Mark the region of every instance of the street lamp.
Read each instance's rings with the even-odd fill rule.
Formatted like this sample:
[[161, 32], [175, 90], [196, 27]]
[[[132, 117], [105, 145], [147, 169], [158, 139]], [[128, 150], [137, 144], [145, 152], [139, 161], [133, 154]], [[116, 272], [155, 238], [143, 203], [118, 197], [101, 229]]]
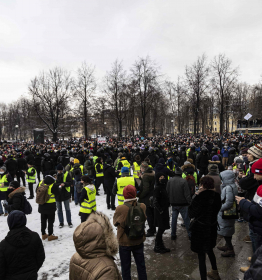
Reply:
[[104, 137], [105, 135], [105, 127], [107, 123], [108, 122], [104, 122]]
[[16, 125], [15, 124], [16, 134], [16, 140], [17, 142], [18, 131], [18, 127], [20, 126]]
[[174, 129], [173, 126], [174, 120], [171, 120], [171, 137], [174, 133]]

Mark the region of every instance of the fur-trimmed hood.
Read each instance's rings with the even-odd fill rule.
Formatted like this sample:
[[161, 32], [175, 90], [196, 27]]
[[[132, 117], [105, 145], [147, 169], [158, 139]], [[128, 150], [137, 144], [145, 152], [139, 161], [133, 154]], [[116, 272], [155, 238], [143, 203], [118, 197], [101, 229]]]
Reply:
[[11, 198], [16, 194], [21, 193], [25, 193], [26, 188], [24, 187], [20, 187], [16, 189], [9, 194], [8, 197]]
[[154, 177], [155, 175], [155, 173], [151, 168], [147, 170], [141, 177], [142, 178], [147, 177], [145, 176]]
[[209, 160], [209, 162], [208, 160], [209, 164], [218, 164], [216, 165], [220, 164], [220, 161], [215, 161]]
[[181, 168], [183, 172], [185, 170], [183, 169], [189, 168], [193, 168], [195, 171], [195, 165], [191, 164], [185, 164], [187, 165], [183, 165]]
[[89, 217], [86, 222], [80, 224], [76, 229], [74, 233], [73, 238], [75, 245], [76, 250], [79, 255], [83, 258], [95, 258], [99, 257], [106, 256], [112, 257], [116, 255], [118, 251], [118, 242], [116, 237], [113, 231], [113, 228], [108, 217], [104, 214], [100, 212], [93, 212]]

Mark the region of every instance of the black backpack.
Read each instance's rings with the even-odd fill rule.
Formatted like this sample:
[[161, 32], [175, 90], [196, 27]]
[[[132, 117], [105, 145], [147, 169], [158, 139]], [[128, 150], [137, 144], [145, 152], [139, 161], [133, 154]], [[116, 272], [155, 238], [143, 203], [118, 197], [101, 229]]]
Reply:
[[31, 214], [32, 212], [32, 207], [31, 205], [25, 196], [24, 195], [23, 209], [22, 211], [27, 215]]
[[138, 239], [144, 236], [145, 224], [146, 218], [144, 212], [140, 206], [140, 203], [136, 203], [136, 205], [128, 203], [123, 204], [130, 208], [126, 219], [125, 226], [125, 232], [128, 238], [131, 239]]

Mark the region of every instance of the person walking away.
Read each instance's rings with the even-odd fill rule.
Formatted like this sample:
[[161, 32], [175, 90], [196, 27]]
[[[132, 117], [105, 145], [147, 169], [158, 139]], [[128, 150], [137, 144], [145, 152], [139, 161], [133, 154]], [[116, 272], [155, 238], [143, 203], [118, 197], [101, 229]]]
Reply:
[[95, 176], [95, 170], [93, 162], [93, 155], [91, 152], [88, 156], [87, 160], [85, 161], [84, 166], [87, 171], [87, 175], [92, 179], [94, 180]]
[[5, 210], [9, 213], [14, 210], [16, 210], [23, 211], [24, 203], [25, 189], [27, 188], [23, 187], [20, 187], [20, 185], [18, 181], [12, 181], [10, 184], [6, 193], [6, 198], [7, 204], [4, 204], [4, 206]]
[[222, 148], [221, 153], [223, 158], [222, 159], [222, 163], [225, 168], [227, 167], [228, 163], [229, 151], [229, 147], [226, 145]]
[[180, 213], [183, 219], [188, 235], [189, 239], [191, 234], [189, 229], [190, 221], [188, 214], [188, 207], [191, 203], [191, 195], [190, 190], [188, 184], [186, 180], [182, 178], [182, 169], [180, 168], [176, 168], [175, 172], [176, 176], [170, 179], [167, 184], [167, 192], [169, 199], [169, 201], [172, 207], [172, 215], [171, 236], [171, 240], [176, 240], [177, 236], [176, 234], [177, 226], [177, 221], [179, 213]]
[[[70, 157], [70, 161], [69, 164], [67, 164], [65, 168], [65, 173], [66, 171], [70, 172], [71, 178], [73, 178], [72, 176], [72, 172], [69, 171], [73, 168], [74, 164], [74, 158], [72, 157]], [[71, 195], [72, 199], [73, 201], [74, 199], [74, 194], [75, 190], [74, 185], [74, 180], [73, 180], [70, 190]]]
[[159, 253], [163, 253], [170, 252], [170, 249], [166, 248], [163, 241], [163, 235], [165, 231], [166, 230], [170, 228], [169, 219], [169, 200], [168, 195], [166, 190], [167, 180], [167, 176], [163, 173], [160, 172], [155, 175], [156, 181], [156, 186], [154, 190], [154, 196], [153, 200], [154, 210], [154, 223], [155, 227], [159, 227], [156, 236], [155, 243], [154, 252]]
[[81, 178], [85, 173], [86, 171], [84, 167], [80, 164], [78, 159], [75, 158], [74, 160], [74, 164], [70, 171], [71, 173], [71, 175], [74, 181], [74, 197], [75, 205], [78, 205], [79, 202], [78, 199], [80, 196], [79, 187], [81, 179]]
[[64, 202], [64, 207], [65, 209], [67, 222], [69, 227], [71, 228], [73, 227], [71, 218], [70, 201], [71, 194], [70, 193], [70, 187], [72, 183], [72, 180], [70, 172], [66, 171], [65, 173], [63, 170], [63, 166], [62, 164], [58, 164], [57, 169], [57, 173], [55, 178], [56, 180], [55, 184], [58, 184], [59, 191], [58, 192], [55, 196], [57, 211], [59, 222], [59, 228], [62, 228], [64, 225], [64, 218], [63, 214], [62, 205]]
[[[124, 188], [123, 193], [125, 201], [125, 204], [117, 206], [113, 219], [113, 223], [117, 228], [117, 237], [119, 245], [119, 252], [121, 264], [122, 276], [123, 280], [131, 280], [131, 253], [132, 253], [137, 267], [138, 279], [141, 280], [147, 280], [146, 266], [145, 264], [144, 251], [145, 231], [142, 236], [134, 239], [130, 239], [127, 235], [125, 229], [130, 207], [138, 205], [136, 195], [137, 191], [135, 187], [131, 185], [129, 185]], [[145, 218], [146, 212], [146, 206], [144, 203], [140, 203], [140, 208]], [[131, 206], [125, 205], [127, 202]]]
[[23, 186], [26, 186], [25, 181], [25, 176], [24, 171], [27, 170], [27, 163], [25, 159], [23, 158], [22, 157], [22, 153], [18, 153], [17, 156], [17, 170], [16, 174], [17, 178], [17, 180], [20, 184], [20, 179], [22, 179]]
[[2, 200], [5, 204], [6, 202], [6, 194], [8, 190], [9, 184], [11, 183], [12, 179], [12, 178], [8, 173], [5, 166], [1, 166], [3, 167], [0, 167], [0, 216], [4, 214], [5, 217], [6, 215], [7, 217], [8, 213], [4, 208], [3, 210], [2, 204]]
[[34, 160], [35, 165], [34, 165], [37, 172], [37, 175], [38, 183], [40, 182], [40, 178], [41, 168], [42, 157], [40, 153], [41, 152], [37, 152], [35, 155]]
[[223, 257], [231, 257], [235, 256], [234, 249], [232, 243], [232, 237], [235, 232], [235, 219], [224, 219], [222, 216], [224, 211], [228, 210], [234, 207], [235, 201], [235, 196], [237, 196], [238, 192], [237, 186], [235, 184], [235, 175], [232, 170], [227, 170], [220, 173], [221, 181], [222, 179], [221, 192], [221, 196], [222, 206], [220, 210], [218, 215], [218, 219], [219, 227], [218, 234], [224, 237], [226, 244], [223, 246], [217, 246], [217, 249], [224, 252], [220, 255]]
[[45, 258], [45, 253], [43, 245], [38, 233], [34, 232], [30, 230], [26, 227], [27, 220], [26, 216], [22, 211], [14, 210], [9, 215], [7, 219], [8, 226], [10, 230], [5, 238], [1, 241], [0, 246], [0, 279], [11, 279], [9, 280], [18, 279], [38, 280], [38, 271], [42, 266], [44, 262]]
[[221, 163], [218, 155], [214, 155], [212, 158], [212, 160], [209, 160], [209, 164], [208, 167], [209, 169], [209, 165], [214, 165], [215, 163], [218, 167], [219, 173], [223, 172], [225, 169], [222, 163]]
[[[44, 240], [48, 239], [48, 241], [52, 241], [58, 239], [58, 236], [53, 235], [54, 230], [54, 226], [56, 207], [56, 202], [55, 197], [59, 192], [59, 185], [55, 183], [55, 179], [52, 175], [56, 175], [56, 172], [51, 170], [50, 173], [51, 175], [47, 175], [44, 179], [44, 180], [40, 182], [36, 190], [36, 203], [38, 203], [39, 204], [38, 211], [41, 215], [41, 224], [42, 240]], [[48, 234], [46, 234], [47, 223], [48, 221]], [[46, 194], [48, 195], [46, 199]]]
[[141, 173], [141, 177], [140, 175], [141, 182], [140, 187], [140, 191], [138, 195], [139, 199], [139, 203], [144, 203], [146, 206], [146, 212], [147, 220], [149, 228], [146, 235], [148, 237], [154, 236], [155, 232], [156, 234], [156, 229], [154, 225], [154, 209], [150, 204], [150, 197], [153, 197], [154, 193], [155, 176], [155, 172], [150, 168], [146, 162], [142, 162], [141, 167], [140, 165]]
[[197, 155], [196, 160], [196, 166], [199, 173], [199, 177], [200, 179], [203, 175], [207, 175], [208, 171], [208, 162], [209, 158], [208, 154], [208, 150], [204, 145], [201, 149], [201, 152]]
[[28, 170], [23, 172], [26, 174], [26, 180], [28, 183], [30, 193], [30, 197], [29, 195], [28, 199], [33, 199], [34, 197], [33, 183], [34, 185], [36, 182], [36, 172], [37, 174], [35, 167], [34, 168], [34, 163], [33, 161], [29, 161], [27, 165], [28, 165]]
[[103, 159], [100, 157], [96, 159], [95, 169], [96, 177], [95, 183], [96, 189], [96, 191], [97, 195], [101, 195], [99, 193], [99, 188], [102, 183], [104, 188], [104, 182], [103, 165]]
[[[199, 190], [193, 198], [191, 203], [188, 209], [189, 216], [191, 220], [192, 219], [190, 228], [191, 234], [191, 250], [198, 254], [200, 277], [201, 275], [201, 280], [206, 280], [207, 276], [213, 279], [219, 280], [220, 278], [217, 267], [216, 258], [214, 254], [213, 249], [216, 245], [217, 233], [217, 216], [219, 211], [221, 207], [221, 201], [220, 194], [216, 192], [213, 178], [206, 176], [200, 179], [200, 186]], [[207, 254], [211, 263], [212, 268], [210, 272], [207, 272], [206, 265], [206, 254]]]
[[[261, 220], [262, 212], [262, 159], [260, 159], [252, 165], [252, 172], [254, 175], [254, 179], [256, 179], [260, 185], [257, 190], [256, 194], [251, 202], [245, 199], [243, 198], [245, 197], [236, 196], [237, 203], [239, 204], [240, 208], [249, 218], [249, 227], [252, 244], [253, 253], [255, 253], [258, 248], [262, 246], [262, 224]], [[244, 272], [247, 271], [250, 267], [241, 267], [240, 271]]]
[[[124, 200], [123, 191], [126, 186], [130, 184], [131, 185], [135, 186], [137, 190], [138, 187], [134, 178], [130, 176], [130, 172], [128, 168], [126, 167], [122, 167], [121, 171], [121, 175], [122, 177], [117, 179], [114, 184], [112, 192], [115, 196], [116, 194], [118, 198], [118, 205], [122, 205], [124, 204]], [[118, 172], [117, 173], [118, 175]]]
[[220, 187], [222, 183], [220, 178], [219, 173], [218, 165], [216, 164], [209, 164], [208, 169], [209, 172], [207, 176], [213, 179], [214, 181], [214, 185], [215, 191], [221, 195], [221, 191]]
[[82, 176], [81, 178], [81, 182], [83, 185], [83, 187], [79, 201], [80, 203], [80, 209], [81, 223], [84, 223], [88, 218], [90, 214], [94, 211], [96, 211], [96, 189], [94, 185], [92, 184], [92, 180], [90, 177], [86, 176]]
[[14, 155], [9, 154], [6, 161], [5, 160], [5, 165], [7, 169], [8, 172], [12, 178], [13, 181], [15, 178], [18, 167], [16, 159], [12, 156]]
[[71, 258], [69, 272], [69, 280], [87, 280], [92, 274], [92, 279], [101, 280], [107, 279], [110, 280], [122, 280], [121, 276], [115, 263], [114, 258], [118, 251], [118, 243], [111, 224], [109, 218], [101, 212], [93, 212], [85, 222], [80, 224], [76, 229], [73, 236], [76, 252]]
[[107, 209], [110, 209], [115, 210], [115, 196], [112, 191], [113, 191], [113, 187], [116, 180], [117, 174], [115, 171], [115, 170], [112, 165], [113, 165], [113, 160], [111, 159], [106, 162], [108, 163], [103, 166], [104, 181], [104, 185], [106, 190], [106, 197]]

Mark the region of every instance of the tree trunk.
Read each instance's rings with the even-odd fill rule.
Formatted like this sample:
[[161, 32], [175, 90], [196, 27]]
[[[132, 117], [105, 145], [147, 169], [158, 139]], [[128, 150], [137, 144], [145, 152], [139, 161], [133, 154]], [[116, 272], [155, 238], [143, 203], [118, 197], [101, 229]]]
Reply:
[[119, 138], [123, 137], [122, 136], [122, 120], [119, 120]]
[[88, 137], [87, 126], [87, 108], [86, 104], [87, 106], [86, 102], [87, 103], [85, 99], [84, 104], [84, 127], [85, 139], [89, 138]]
[[53, 139], [52, 139], [54, 142], [57, 141], [57, 132], [53, 132]]

